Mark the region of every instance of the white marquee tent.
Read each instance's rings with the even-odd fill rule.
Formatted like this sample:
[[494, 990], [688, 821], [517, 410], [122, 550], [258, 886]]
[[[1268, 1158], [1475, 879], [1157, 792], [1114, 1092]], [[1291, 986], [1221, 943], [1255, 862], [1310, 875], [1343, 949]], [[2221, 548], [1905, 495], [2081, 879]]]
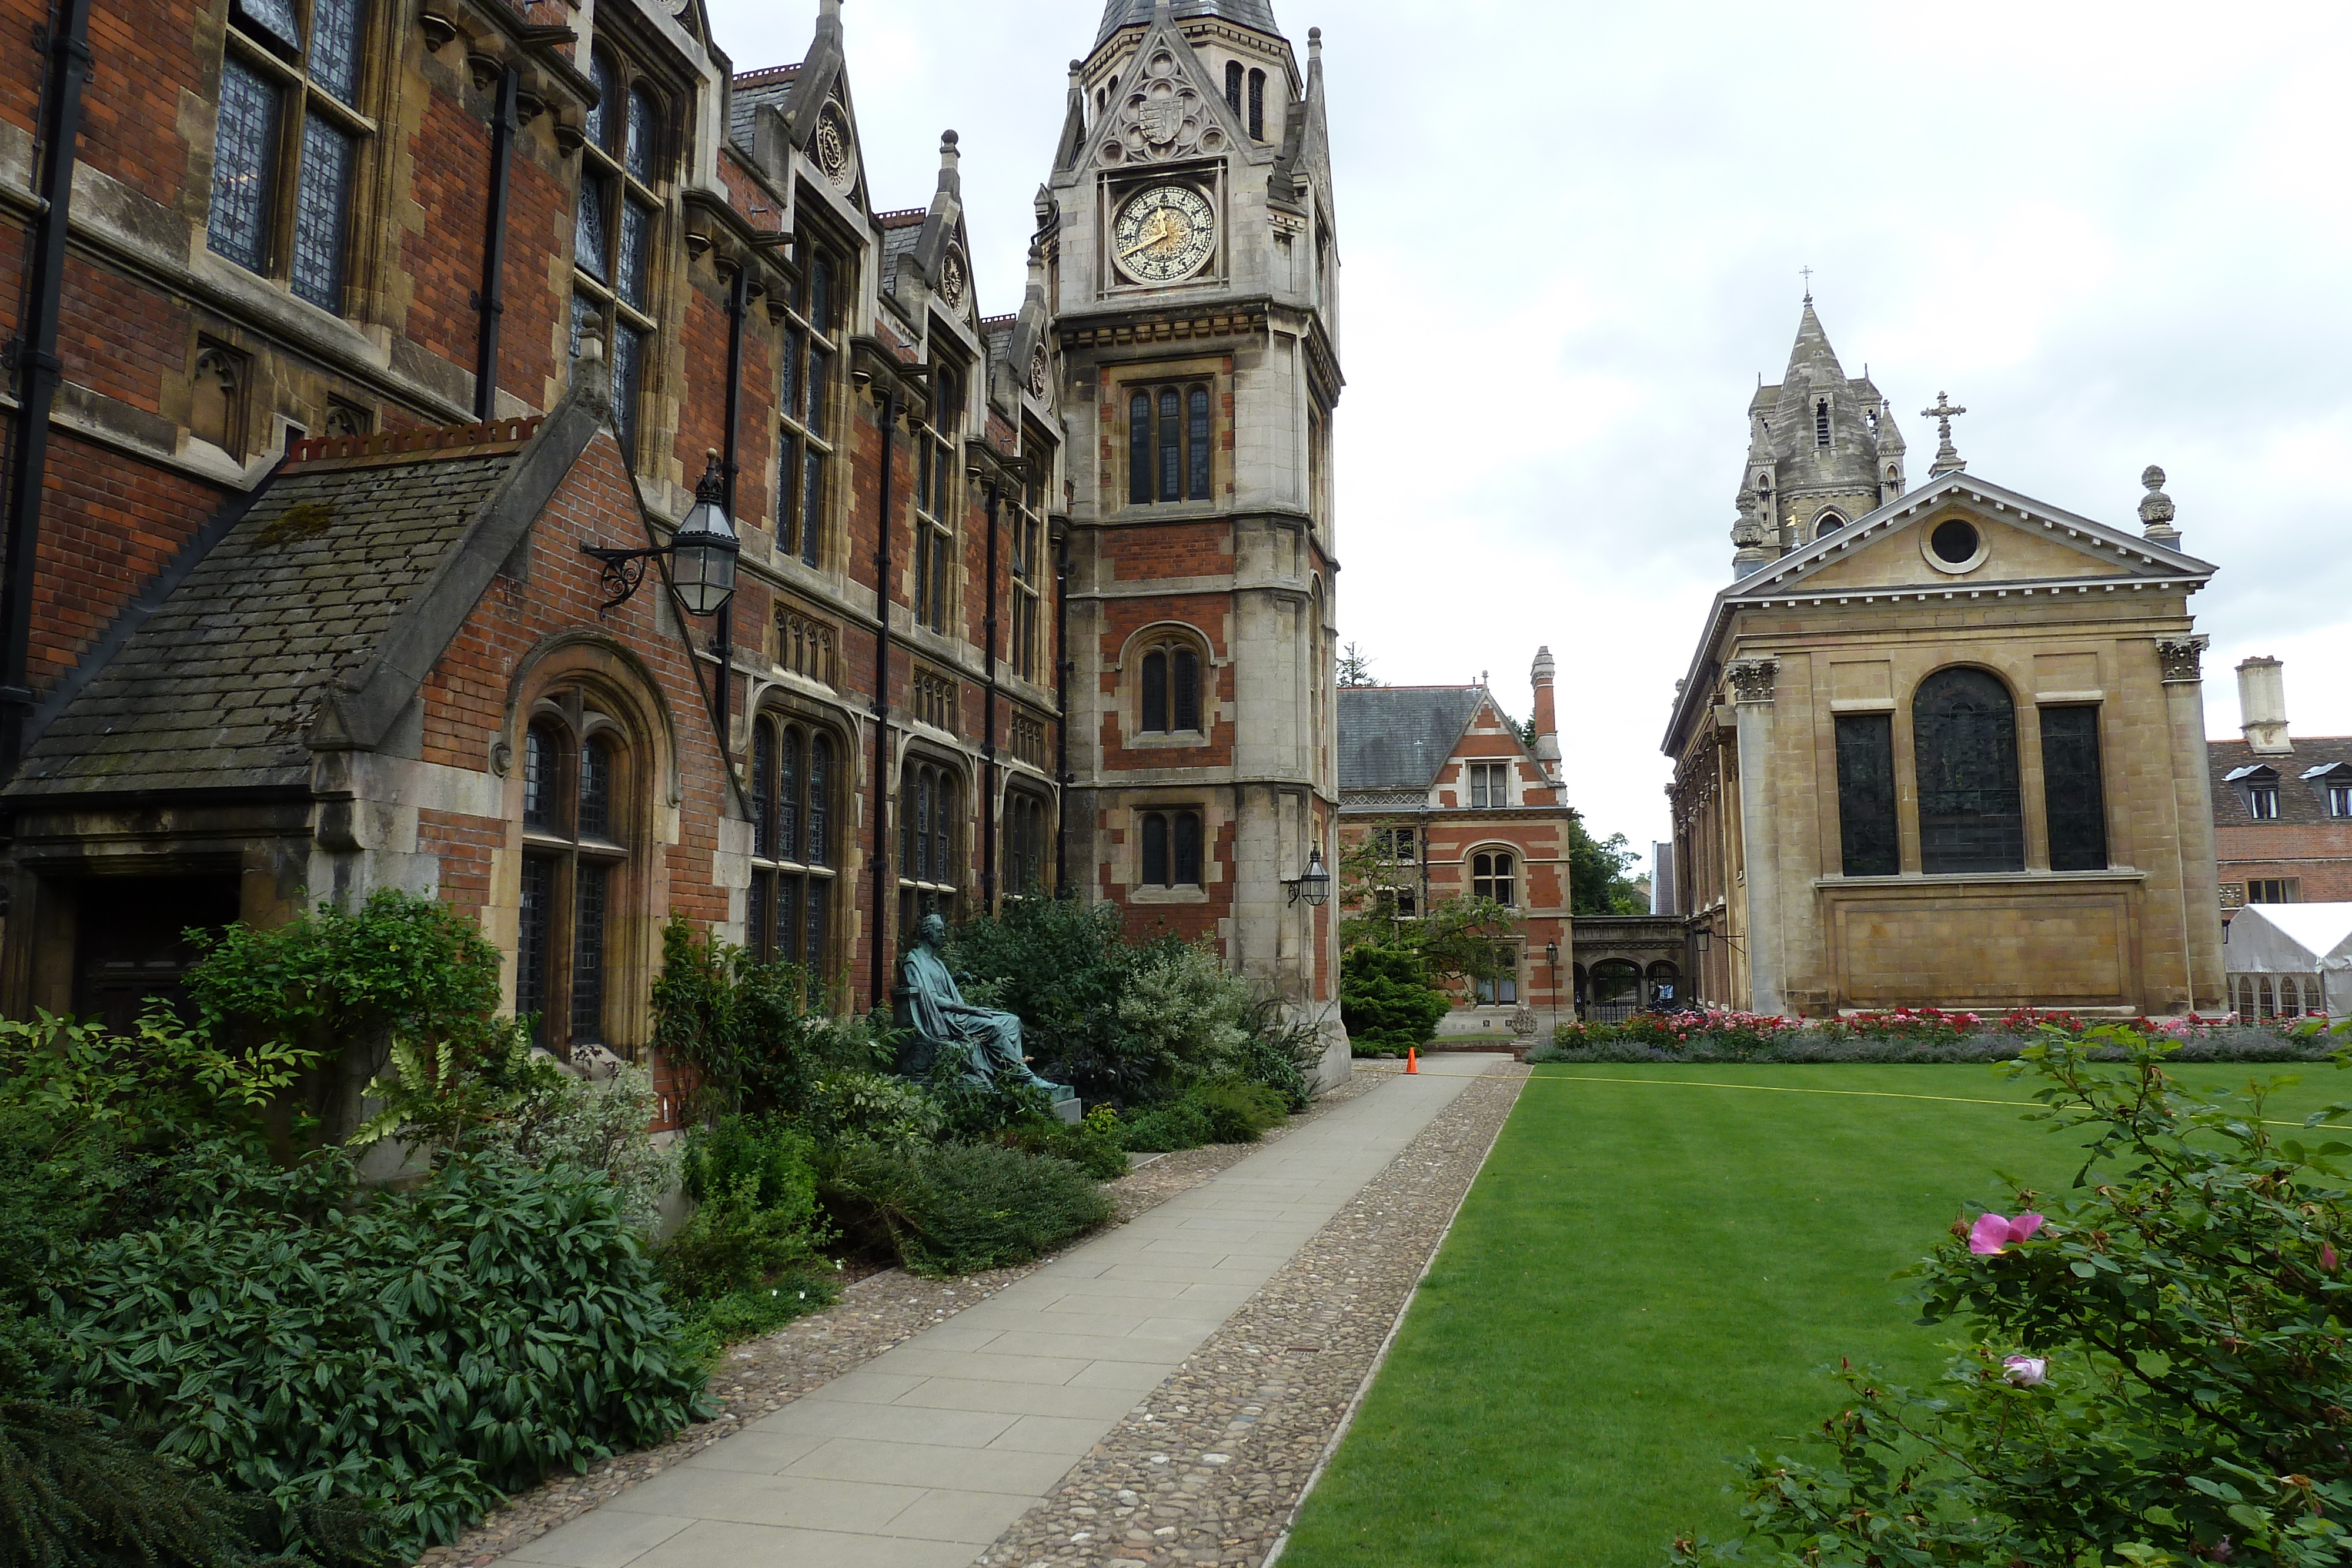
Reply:
[[2294, 904], [2249, 904], [2234, 912], [2227, 930], [2226, 962], [2233, 1004], [2242, 1018], [2352, 1012], [2352, 903]]

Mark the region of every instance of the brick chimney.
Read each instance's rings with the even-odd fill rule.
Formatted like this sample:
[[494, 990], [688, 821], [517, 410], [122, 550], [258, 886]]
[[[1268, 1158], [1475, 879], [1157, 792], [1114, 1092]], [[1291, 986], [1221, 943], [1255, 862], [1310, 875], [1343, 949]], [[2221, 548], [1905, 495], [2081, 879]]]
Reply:
[[1558, 737], [1554, 689], [1556, 667], [1548, 647], [1539, 648], [1532, 665], [1534, 750], [1548, 778], [1556, 785], [1561, 779], [1561, 752]]
[[2249, 658], [2236, 666], [2242, 710], [2242, 731], [2251, 750], [2256, 754], [2292, 755], [2293, 747], [2289, 737], [2281, 661], [2268, 655]]

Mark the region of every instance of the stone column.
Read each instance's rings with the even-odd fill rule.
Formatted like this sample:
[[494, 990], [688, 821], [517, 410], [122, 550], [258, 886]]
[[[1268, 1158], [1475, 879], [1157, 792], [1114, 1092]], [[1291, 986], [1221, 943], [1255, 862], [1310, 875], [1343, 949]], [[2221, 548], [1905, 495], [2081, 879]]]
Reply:
[[1736, 660], [1726, 670], [1735, 695], [1747, 925], [1746, 942], [1749, 984], [1748, 1010], [1775, 1015], [1785, 1009], [1785, 968], [1780, 901], [1778, 814], [1775, 810], [1774, 703], [1777, 659]]
[[[2171, 745], [2179, 905], [2178, 922], [2184, 967], [2179, 977], [2189, 1007], [2220, 1008], [2227, 1003], [2209, 753], [2201, 691], [2201, 655], [2210, 639], [2200, 634], [2158, 640], [2157, 649]], [[2168, 977], [2150, 977], [2160, 984]]]

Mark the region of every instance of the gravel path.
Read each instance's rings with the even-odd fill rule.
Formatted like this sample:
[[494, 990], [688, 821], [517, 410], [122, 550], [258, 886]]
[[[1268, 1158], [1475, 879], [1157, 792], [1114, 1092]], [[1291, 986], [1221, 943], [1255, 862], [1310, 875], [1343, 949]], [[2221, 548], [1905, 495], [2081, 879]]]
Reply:
[[1088, 1563], [1120, 1568], [1180, 1564], [1258, 1568], [1287, 1527], [1297, 1506], [1515, 1103], [1528, 1069], [1500, 1063], [1445, 1110], [1212, 1338], [1068, 1474], [1057, 1490], [1003, 1535], [977, 1561], [1013, 1568]]
[[[593, 1465], [587, 1474], [559, 1473], [483, 1519], [454, 1545], [430, 1549], [416, 1568], [480, 1568], [644, 1480], [1009, 1286], [1053, 1260], [1047, 1260], [947, 1281], [921, 1279], [893, 1268], [850, 1283], [836, 1305], [793, 1323], [778, 1333], [731, 1347], [709, 1380], [709, 1394], [722, 1408], [716, 1419], [690, 1426], [664, 1444]], [[1215, 1145], [1157, 1156], [1125, 1177], [1105, 1185], [1121, 1223], [1146, 1212], [1385, 1082], [1385, 1072], [1360, 1071], [1255, 1145]]]

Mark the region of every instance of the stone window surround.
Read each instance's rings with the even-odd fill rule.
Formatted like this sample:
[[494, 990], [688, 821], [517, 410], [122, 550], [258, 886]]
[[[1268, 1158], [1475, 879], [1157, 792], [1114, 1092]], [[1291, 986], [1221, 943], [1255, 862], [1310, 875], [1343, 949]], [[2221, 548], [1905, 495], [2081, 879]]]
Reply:
[[[1102, 435], [1108, 445], [1101, 474], [1104, 515], [1158, 521], [1217, 515], [1230, 496], [1234, 480], [1234, 454], [1226, 446], [1235, 429], [1228, 406], [1234, 394], [1235, 379], [1229, 367], [1229, 353], [1202, 353], [1181, 358], [1107, 363], [1099, 369], [1099, 384], [1106, 409]], [[1210, 394], [1210, 492], [1208, 499], [1133, 502], [1129, 497], [1130, 402], [1136, 392], [1156, 392], [1164, 386], [1187, 387], [1204, 383]]]
[[[1206, 634], [1188, 622], [1157, 621], [1138, 629], [1129, 636], [1114, 666], [1118, 681], [1118, 711], [1121, 746], [1130, 750], [1197, 748], [1210, 744], [1220, 716], [1218, 672], [1232, 662], [1216, 655]], [[1199, 703], [1202, 729], [1146, 733], [1142, 728], [1142, 672], [1144, 658], [1151, 652], [1173, 647], [1188, 643], [1200, 660], [1201, 682]]]
[[[1215, 854], [1219, 835], [1228, 820], [1216, 792], [1182, 786], [1135, 792], [1123, 801], [1124, 834], [1112, 867], [1113, 883], [1129, 904], [1204, 904], [1211, 901], [1211, 889], [1225, 882], [1224, 868]], [[1142, 817], [1150, 811], [1196, 810], [1202, 816], [1202, 883], [1171, 888], [1145, 886], [1142, 882]]]

